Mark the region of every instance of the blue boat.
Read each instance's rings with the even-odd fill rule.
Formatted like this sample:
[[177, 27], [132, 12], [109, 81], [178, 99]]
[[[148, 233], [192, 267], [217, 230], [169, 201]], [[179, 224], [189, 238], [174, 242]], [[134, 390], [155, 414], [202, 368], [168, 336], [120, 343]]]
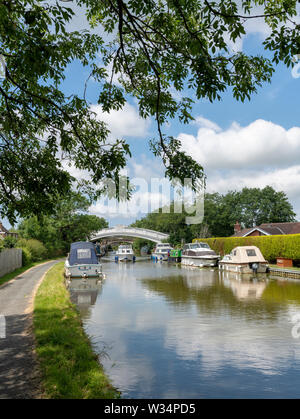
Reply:
[[97, 256], [95, 247], [93, 243], [87, 242], [76, 242], [71, 244], [70, 252], [66, 260], [65, 265], [65, 276], [71, 279], [74, 278], [82, 278], [97, 277], [102, 279], [103, 276], [102, 271], [102, 266], [99, 262]]

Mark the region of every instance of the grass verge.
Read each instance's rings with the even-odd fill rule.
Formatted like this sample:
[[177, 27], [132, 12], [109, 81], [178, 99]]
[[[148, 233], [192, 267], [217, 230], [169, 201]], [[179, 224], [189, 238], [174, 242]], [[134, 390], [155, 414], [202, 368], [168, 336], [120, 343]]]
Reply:
[[50, 260], [46, 260], [34, 262], [22, 267], [15, 270], [1, 277], [0, 278], [0, 286], [26, 271], [32, 267], [46, 262], [51, 260], [53, 259], [48, 259]]
[[119, 397], [119, 393], [110, 383], [98, 361], [98, 356], [94, 353], [90, 342], [83, 329], [79, 313], [75, 306], [71, 303], [69, 293], [65, 287], [63, 276], [63, 263], [59, 263], [50, 269], [38, 290], [34, 305], [34, 329], [36, 341], [36, 349], [41, 369], [45, 398], [60, 399], [110, 399]]

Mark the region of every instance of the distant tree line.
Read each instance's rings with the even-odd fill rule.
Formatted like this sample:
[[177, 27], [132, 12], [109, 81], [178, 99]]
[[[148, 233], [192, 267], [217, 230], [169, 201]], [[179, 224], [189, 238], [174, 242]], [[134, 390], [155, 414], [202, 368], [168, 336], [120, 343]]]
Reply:
[[234, 234], [234, 225], [237, 220], [243, 228], [253, 227], [262, 223], [281, 222], [291, 222], [295, 221], [295, 215], [293, 208], [284, 192], [277, 192], [270, 185], [262, 189], [256, 188], [244, 188], [240, 191], [231, 191], [225, 194], [215, 193], [205, 193], [204, 207], [205, 213], [203, 223], [195, 225], [189, 225], [185, 224], [185, 218], [188, 214], [184, 211], [180, 214], [174, 213], [174, 202], [170, 206], [170, 213], [163, 213], [161, 207], [157, 212], [153, 212], [132, 224], [132, 226], [151, 229], [170, 234], [170, 242], [174, 244], [180, 244], [182, 240], [188, 242], [197, 237], [227, 237]]

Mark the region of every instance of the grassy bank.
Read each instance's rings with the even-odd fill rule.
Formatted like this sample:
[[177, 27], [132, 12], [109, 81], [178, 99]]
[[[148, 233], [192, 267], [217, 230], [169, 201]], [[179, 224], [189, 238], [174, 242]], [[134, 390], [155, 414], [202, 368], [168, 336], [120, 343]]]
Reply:
[[33, 262], [27, 265], [17, 269], [1, 277], [0, 278], [0, 286], [26, 271], [32, 267], [46, 262], [52, 260], [50, 259], [48, 260], [41, 261], [35, 262]]
[[69, 294], [64, 285], [63, 274], [63, 263], [58, 263], [48, 272], [37, 293], [34, 306], [34, 330], [36, 338], [36, 348], [42, 374], [45, 393], [46, 398], [63, 399], [116, 398], [120, 395], [112, 386], [105, 375], [96, 355], [93, 351], [89, 340], [83, 330], [79, 314], [75, 307], [70, 301]]

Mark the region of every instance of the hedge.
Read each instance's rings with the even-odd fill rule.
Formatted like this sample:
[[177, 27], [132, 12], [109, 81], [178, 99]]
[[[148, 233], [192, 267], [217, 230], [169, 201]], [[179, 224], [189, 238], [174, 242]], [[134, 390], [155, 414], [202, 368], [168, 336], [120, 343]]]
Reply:
[[33, 262], [38, 261], [45, 259], [46, 256], [47, 258], [47, 250], [43, 243], [35, 239], [26, 239], [22, 238], [17, 241], [15, 248], [16, 247], [18, 247], [24, 249], [24, 248], [28, 249], [29, 253], [29, 254], [24, 257], [29, 256]]
[[295, 260], [300, 260], [300, 234], [295, 234], [293, 235], [283, 235], [261, 236], [236, 237], [218, 238], [206, 238], [194, 239], [193, 241], [197, 240], [208, 243], [211, 248], [216, 252], [221, 255], [230, 253], [232, 249], [238, 246], [248, 246], [253, 245], [258, 247], [267, 261], [272, 262], [276, 261], [276, 257], [283, 257]]

